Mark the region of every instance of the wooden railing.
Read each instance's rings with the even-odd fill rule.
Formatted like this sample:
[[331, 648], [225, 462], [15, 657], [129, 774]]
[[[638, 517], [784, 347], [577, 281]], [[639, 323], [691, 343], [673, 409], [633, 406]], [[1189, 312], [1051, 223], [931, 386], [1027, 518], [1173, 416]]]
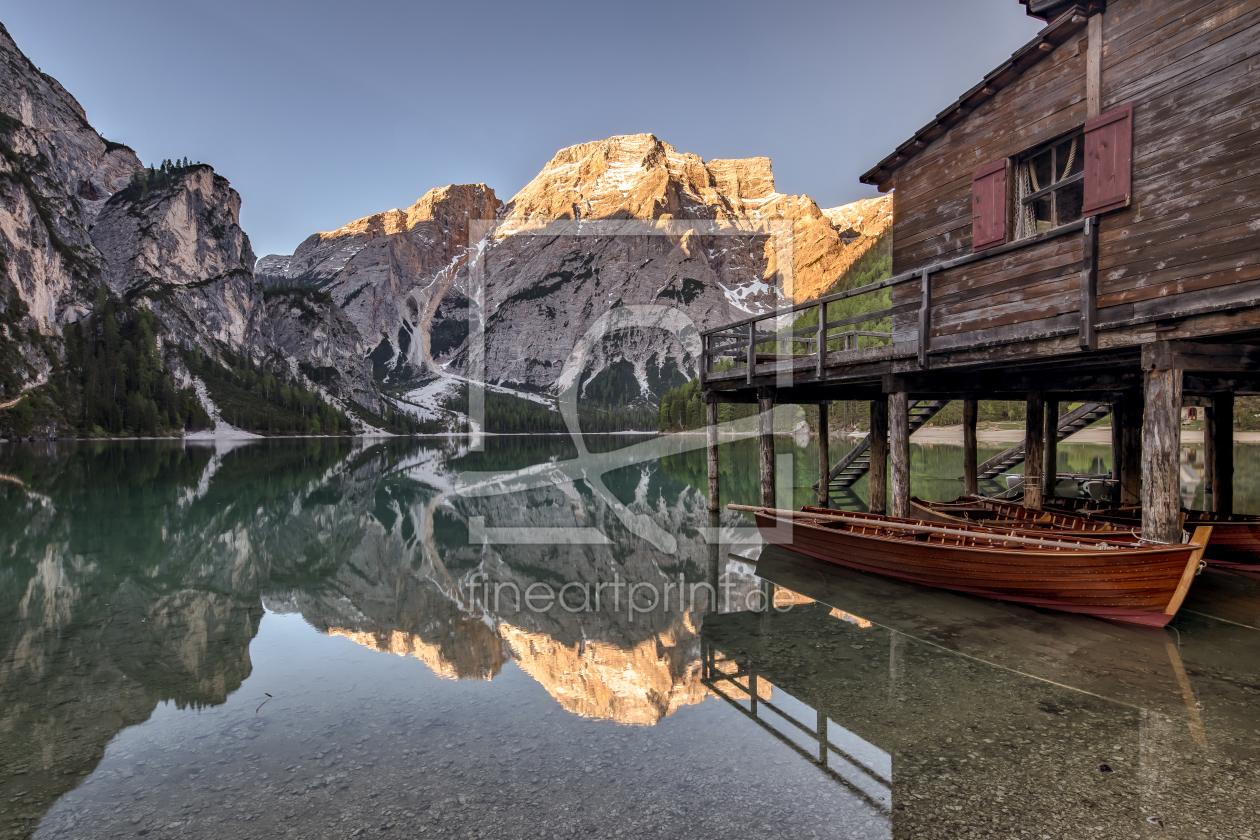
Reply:
[[[917, 345], [919, 366], [925, 367], [931, 350], [932, 308], [931, 278], [933, 274], [998, 256], [1062, 236], [1084, 230], [1081, 281], [1081, 311], [1080, 342], [1082, 349], [1095, 349], [1095, 289], [1096, 217], [1090, 217], [1042, 234], [940, 262], [926, 267], [800, 304], [747, 318], [702, 332], [701, 384], [708, 380], [715, 359], [732, 358], [744, 366], [747, 384], [752, 384], [757, 363], [813, 361], [819, 379], [823, 379], [829, 351], [855, 349], [862, 338], [891, 343], [893, 332], [853, 329], [833, 332], [914, 312], [917, 316]], [[913, 300], [828, 321], [827, 309], [830, 304], [913, 283], [919, 286], [919, 294]], [[797, 323], [809, 311], [817, 312], [817, 324], [801, 328], [759, 329], [759, 324], [790, 319]]]

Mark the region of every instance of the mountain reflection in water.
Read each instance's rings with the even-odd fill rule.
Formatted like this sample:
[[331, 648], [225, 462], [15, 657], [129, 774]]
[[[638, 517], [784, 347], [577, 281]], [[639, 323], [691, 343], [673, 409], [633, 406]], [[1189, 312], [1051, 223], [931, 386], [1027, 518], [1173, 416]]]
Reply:
[[[1254, 697], [1260, 689], [1260, 581], [1213, 572], [1201, 577], [1173, 631], [1146, 631], [927, 590], [821, 566], [781, 550], [709, 544], [705, 534], [747, 525], [738, 513], [710, 518], [703, 494], [703, 453], [660, 447], [660, 455], [604, 474], [605, 494], [580, 481], [466, 496], [461, 476], [525, 469], [575, 457], [567, 438], [489, 438], [485, 452], [469, 452], [461, 440], [266, 441], [213, 446], [156, 442], [29, 445], [0, 449], [0, 825], [0, 836], [358, 836], [357, 832], [574, 836], [621, 830], [624, 836], [726, 836], [751, 829], [768, 836], [883, 837], [1040, 836], [1179, 836], [1191, 827], [1244, 837], [1257, 804]], [[495, 603], [483, 587], [679, 581], [716, 585], [721, 574], [733, 584], [730, 595], [633, 614], [624, 609], [530, 611], [509, 595]], [[561, 528], [596, 529], [606, 542], [566, 545], [469, 542], [474, 521], [503, 535]], [[756, 443], [739, 442], [724, 450], [723, 492], [747, 503], [755, 494]], [[669, 553], [629, 530], [636, 516], [647, 516], [677, 543]], [[798, 504], [810, 496], [812, 453], [791, 448]], [[939, 496], [949, 497], [952, 453], [934, 446], [916, 455], [939, 465]], [[588, 440], [592, 452], [653, 447], [642, 437]], [[749, 611], [768, 592], [781, 611]]]

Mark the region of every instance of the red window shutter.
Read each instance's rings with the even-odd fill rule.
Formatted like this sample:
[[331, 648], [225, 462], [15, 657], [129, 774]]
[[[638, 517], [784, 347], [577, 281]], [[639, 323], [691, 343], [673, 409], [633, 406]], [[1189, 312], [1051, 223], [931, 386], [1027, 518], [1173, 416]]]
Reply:
[[973, 172], [973, 226], [972, 230], [973, 252], [1006, 243], [1006, 200], [1007, 196], [1006, 181], [1007, 160], [1003, 159], [987, 165]]
[[1132, 169], [1132, 126], [1133, 106], [1130, 102], [1086, 122], [1084, 137], [1084, 215], [1088, 216], [1126, 207], [1130, 204]]

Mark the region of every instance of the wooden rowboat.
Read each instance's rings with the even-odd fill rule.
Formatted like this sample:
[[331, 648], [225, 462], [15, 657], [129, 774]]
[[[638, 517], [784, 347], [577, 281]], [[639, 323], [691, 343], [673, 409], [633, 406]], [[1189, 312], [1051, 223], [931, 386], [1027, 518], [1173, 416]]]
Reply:
[[[1199, 568], [1202, 546], [1198, 541], [1180, 545], [1122, 544], [1095, 539], [1032, 537], [1017, 532], [966, 525], [943, 525], [923, 521], [856, 513], [823, 513], [728, 505], [729, 509], [752, 512], [765, 540], [821, 560], [928, 586], [1143, 625], [1164, 626], [1176, 614]], [[1209, 534], [1198, 532], [1204, 543]]]
[[[1204, 559], [1210, 565], [1254, 571], [1260, 564], [1260, 516], [1240, 514], [1218, 514], [1209, 512], [1186, 510], [1185, 515], [1185, 528], [1190, 529], [1210, 525], [1213, 529]], [[1124, 505], [1104, 500], [1055, 497], [1043, 500], [1043, 507], [1048, 507], [1095, 521], [1110, 523], [1120, 527], [1141, 528], [1141, 507], [1136, 505]]]
[[[1140, 542], [1140, 530], [1133, 527], [1071, 514], [1055, 510], [1031, 510], [1016, 503], [984, 497], [959, 497], [951, 502], [930, 502], [917, 498], [910, 499], [911, 510], [923, 519], [948, 524], [968, 524], [992, 528], [1013, 529], [1029, 535], [1068, 538], [1102, 539], [1107, 541], [1130, 544]], [[804, 508], [809, 511], [831, 513], [828, 509]]]

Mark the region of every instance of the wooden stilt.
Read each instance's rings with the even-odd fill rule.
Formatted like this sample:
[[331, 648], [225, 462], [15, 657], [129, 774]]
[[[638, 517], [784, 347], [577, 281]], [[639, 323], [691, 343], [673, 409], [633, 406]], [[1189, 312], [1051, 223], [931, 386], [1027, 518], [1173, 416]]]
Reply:
[[870, 499], [869, 508], [871, 513], [886, 514], [888, 507], [888, 452], [889, 446], [888, 423], [888, 403], [884, 400], [876, 400], [870, 404], [870, 465], [869, 469], [870, 481], [869, 485]]
[[1044, 421], [1045, 415], [1044, 394], [1040, 391], [1029, 391], [1026, 403], [1024, 507], [1038, 511], [1042, 508], [1044, 441]]
[[711, 401], [706, 403], [707, 460], [708, 482], [708, 508], [711, 512], [720, 510], [719, 491], [718, 429], [717, 410], [717, 404]]
[[[1123, 404], [1119, 398], [1111, 403], [1111, 450], [1112, 464], [1111, 473], [1112, 477], [1118, 484], [1120, 476], [1121, 450], [1121, 431], [1123, 423]], [[1116, 498], [1120, 497], [1117, 490]]]
[[895, 517], [909, 517], [911, 495], [909, 461], [909, 401], [907, 392], [897, 392], [888, 395], [889, 446], [891, 467], [890, 473], [892, 496], [890, 514]]
[[1234, 398], [1232, 393], [1216, 395], [1212, 399], [1212, 404], [1207, 413], [1204, 432], [1205, 454], [1205, 501], [1207, 510], [1227, 514], [1233, 513], [1233, 482], [1234, 462], [1233, 430]]
[[970, 495], [979, 493], [978, 481], [977, 430], [978, 401], [974, 399], [964, 399], [963, 404], [963, 447], [964, 493]]
[[1119, 486], [1118, 500], [1123, 504], [1134, 505], [1141, 502], [1143, 425], [1144, 405], [1142, 393], [1137, 391], [1126, 391], [1121, 399], [1121, 415], [1123, 420], [1120, 432], [1120, 451], [1118, 472]]
[[1043, 439], [1044, 457], [1043, 482], [1043, 498], [1053, 498], [1056, 494], [1056, 489], [1058, 474], [1057, 442], [1060, 407], [1058, 400], [1046, 400], [1044, 411], [1044, 435]]
[[773, 408], [774, 404], [772, 392], [767, 389], [759, 393], [760, 484], [762, 505], [775, 506], [775, 493], [774, 470]]
[[818, 442], [818, 456], [820, 480], [818, 486], [818, 506], [823, 507], [829, 507], [829, 482], [827, 478], [830, 468], [828, 423], [829, 419], [828, 403], [821, 401], [818, 405], [819, 437]]
[[1182, 371], [1178, 369], [1160, 370], [1144, 370], [1144, 398], [1145, 408], [1143, 421], [1141, 471], [1143, 479], [1141, 491], [1142, 513], [1142, 535], [1144, 539], [1166, 543], [1181, 542], [1181, 507], [1179, 453], [1180, 437], [1180, 415], [1182, 404]]

